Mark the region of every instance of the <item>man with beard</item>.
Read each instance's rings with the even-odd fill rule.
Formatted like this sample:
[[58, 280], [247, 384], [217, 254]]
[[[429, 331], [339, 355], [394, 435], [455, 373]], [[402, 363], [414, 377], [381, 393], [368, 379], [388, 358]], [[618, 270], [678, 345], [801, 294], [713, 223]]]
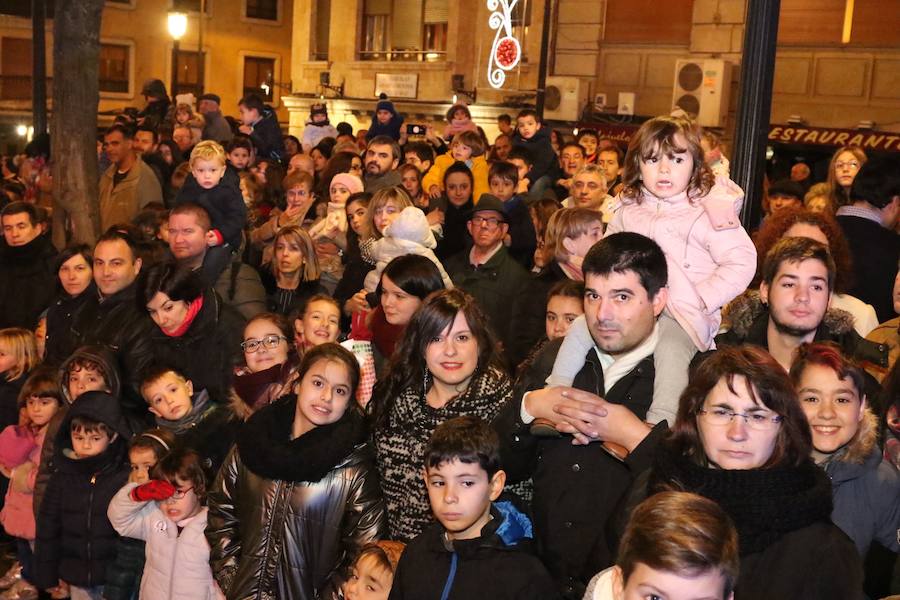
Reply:
[[114, 124], [104, 134], [104, 148], [112, 164], [101, 176], [99, 186], [99, 206], [101, 230], [105, 231], [113, 225], [130, 222], [139, 211], [151, 202], [162, 203], [163, 199], [161, 186], [158, 177], [151, 167], [144, 162], [133, 146], [133, 132], [128, 128], [120, 124]]
[[644, 423], [652, 398], [655, 375], [654, 354], [659, 336], [657, 321], [668, 299], [666, 258], [656, 242], [637, 233], [620, 232], [600, 240], [587, 252], [582, 267], [585, 279], [584, 313], [594, 344], [585, 357], [585, 364], [570, 387], [544, 387], [563, 338], [547, 343], [517, 383], [513, 398], [494, 423], [501, 436], [502, 463], [511, 483], [531, 478], [534, 486], [533, 506], [535, 535], [539, 554], [566, 599], [581, 599], [588, 579], [614, 563], [605, 523], [618, 509], [620, 499], [632, 485], [634, 476], [648, 466], [656, 446], [668, 429], [665, 420], [654, 426]]
[[402, 185], [401, 177], [397, 169], [401, 155], [398, 143], [388, 136], [381, 135], [373, 138], [368, 144], [364, 159], [365, 177], [365, 192], [373, 193], [381, 189]]
[[727, 318], [731, 328], [716, 338], [716, 345], [752, 344], [766, 349], [788, 371], [796, 351], [801, 344], [816, 341], [831, 341], [837, 343], [845, 354], [859, 361], [866, 361], [886, 367], [888, 352], [887, 346], [864, 340], [854, 329], [852, 315], [838, 309], [828, 309], [834, 284], [835, 264], [826, 246], [812, 239], [803, 237], [784, 237], [774, 245], [765, 258], [759, 291], [750, 291], [735, 299], [728, 307]]

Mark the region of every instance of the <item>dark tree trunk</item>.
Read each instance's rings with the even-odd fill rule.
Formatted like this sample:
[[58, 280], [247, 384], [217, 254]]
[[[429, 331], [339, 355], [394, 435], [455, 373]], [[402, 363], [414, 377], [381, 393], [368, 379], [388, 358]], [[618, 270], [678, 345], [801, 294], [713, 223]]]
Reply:
[[65, 231], [59, 226], [68, 220], [71, 230], [71, 242], [93, 244], [99, 232], [98, 167], [96, 148], [97, 114], [99, 98], [98, 62], [99, 58], [99, 34], [104, 0], [56, 0], [54, 20], [53, 110], [51, 124], [51, 152], [53, 159], [54, 203], [54, 242], [59, 246], [65, 244]]

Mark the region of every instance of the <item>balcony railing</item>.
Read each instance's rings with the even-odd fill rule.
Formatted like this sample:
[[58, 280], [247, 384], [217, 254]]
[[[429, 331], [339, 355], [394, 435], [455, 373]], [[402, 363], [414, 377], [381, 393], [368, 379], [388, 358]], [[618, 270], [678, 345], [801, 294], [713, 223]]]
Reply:
[[445, 60], [447, 55], [446, 51], [430, 50], [397, 49], [387, 50], [369, 51], [363, 50], [359, 51], [359, 60], [384, 61], [407, 62], [436, 62]]

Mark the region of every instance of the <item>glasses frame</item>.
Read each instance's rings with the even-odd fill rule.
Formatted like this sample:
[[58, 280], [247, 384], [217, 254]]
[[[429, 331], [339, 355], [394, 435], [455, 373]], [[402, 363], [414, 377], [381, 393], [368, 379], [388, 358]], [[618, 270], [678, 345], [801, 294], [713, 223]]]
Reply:
[[176, 489], [170, 497], [165, 500], [180, 500], [184, 498], [190, 491], [194, 490], [194, 486], [190, 486], [190, 487], [183, 490]]
[[[749, 419], [755, 415], [744, 413], [739, 413], [729, 409], [719, 407], [714, 409], [699, 408], [698, 415], [704, 416], [710, 425], [723, 427], [732, 424], [736, 416], [742, 417], [747, 428], [758, 431], [770, 431], [776, 426], [781, 424], [785, 418], [781, 415], [777, 415], [770, 417], [766, 417], [764, 421], [760, 422], [753, 422]], [[719, 417], [713, 415], [713, 410], [723, 411], [728, 417], [728, 421], [719, 423], [712, 420]]]
[[489, 230], [494, 230], [500, 227], [501, 223], [505, 223], [502, 218], [492, 217], [472, 216], [470, 220], [474, 227], [485, 227]]
[[[261, 339], [252, 338], [241, 342], [241, 348], [244, 353], [253, 354], [259, 350], [260, 346], [264, 346], [268, 349], [274, 349], [280, 344], [282, 340], [287, 341], [289, 339], [282, 335], [271, 334]], [[270, 341], [274, 339], [276, 341]]]

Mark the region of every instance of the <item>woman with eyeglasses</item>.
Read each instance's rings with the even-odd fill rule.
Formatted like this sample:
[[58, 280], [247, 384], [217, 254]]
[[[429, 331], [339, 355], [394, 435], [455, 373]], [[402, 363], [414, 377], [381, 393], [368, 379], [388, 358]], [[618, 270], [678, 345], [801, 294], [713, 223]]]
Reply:
[[240, 348], [243, 353], [244, 365], [236, 368], [233, 383], [234, 389], [241, 403], [232, 403], [236, 413], [245, 419], [253, 412], [290, 392], [297, 378], [297, 368], [299, 361], [293, 341], [293, 333], [288, 319], [283, 315], [275, 313], [262, 313], [249, 320], [243, 330], [243, 340], [240, 344]]
[[834, 210], [850, 203], [849, 196], [850, 188], [862, 165], [868, 160], [864, 150], [858, 146], [846, 146], [838, 149], [833, 156], [829, 165], [828, 177], [827, 182], [829, 186], [831, 205]]
[[674, 426], [659, 448], [648, 471], [641, 475], [627, 502], [631, 507], [647, 496], [667, 490], [692, 492], [716, 501], [735, 523], [739, 538], [740, 570], [735, 589], [736, 600], [846, 600], [863, 598], [861, 560], [851, 540], [832, 521], [832, 486], [826, 474], [813, 461], [810, 429], [790, 378], [772, 357], [762, 349], [751, 346], [734, 346], [717, 350], [697, 367], [682, 397]]
[[211, 288], [204, 288], [198, 272], [170, 263], [159, 263], [142, 272], [137, 285], [137, 296], [140, 306], [144, 306], [157, 327], [150, 341], [155, 361], [175, 368], [191, 381], [195, 390], [208, 390], [212, 402], [224, 402], [231, 385], [234, 366], [240, 361], [240, 347], [244, 318]]

